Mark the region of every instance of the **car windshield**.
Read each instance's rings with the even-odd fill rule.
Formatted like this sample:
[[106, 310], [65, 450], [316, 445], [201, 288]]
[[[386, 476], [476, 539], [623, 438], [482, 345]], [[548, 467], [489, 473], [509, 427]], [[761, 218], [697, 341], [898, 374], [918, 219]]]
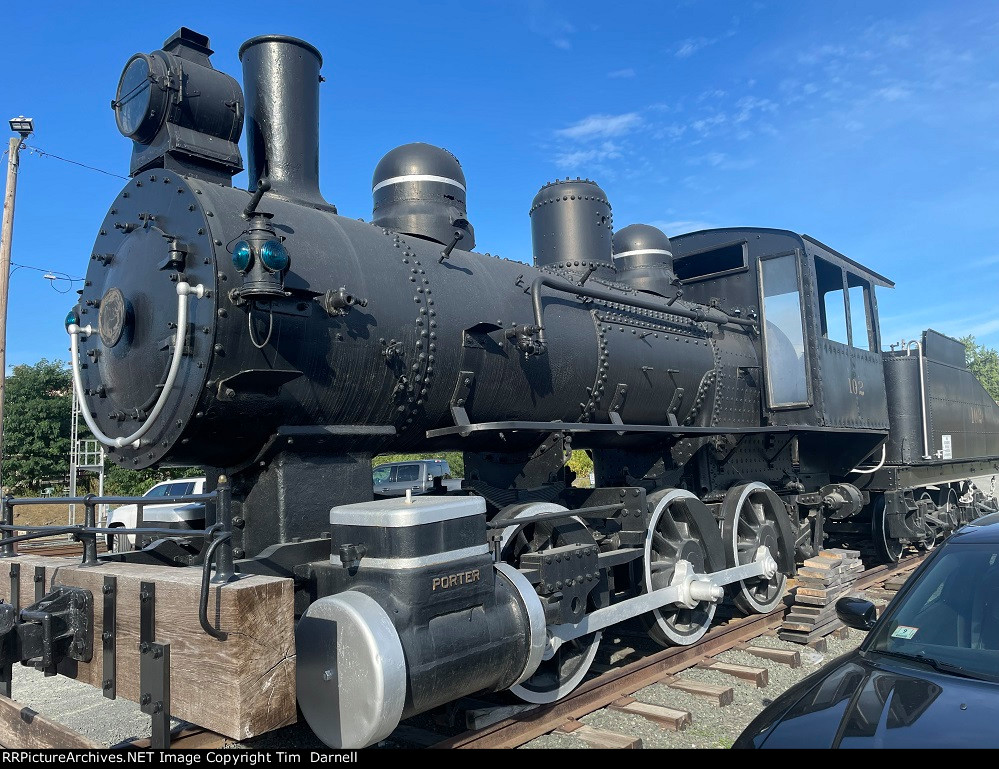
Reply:
[[942, 671], [999, 681], [999, 546], [984, 544], [955, 544], [938, 554], [887, 615], [865, 645], [867, 651], [917, 659]]
[[373, 483], [377, 484], [389, 482], [391, 474], [392, 474], [393, 466], [381, 466], [374, 469], [372, 474], [373, 478]]

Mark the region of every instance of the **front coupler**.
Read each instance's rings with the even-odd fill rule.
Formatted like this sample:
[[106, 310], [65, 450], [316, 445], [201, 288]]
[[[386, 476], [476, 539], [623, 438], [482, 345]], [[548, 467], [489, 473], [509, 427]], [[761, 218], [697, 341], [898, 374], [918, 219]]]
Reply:
[[66, 658], [88, 663], [92, 658], [94, 623], [92, 593], [88, 590], [73, 587], [59, 586], [32, 605], [19, 611], [12, 604], [0, 602], [0, 666], [6, 672], [14, 662], [31, 665], [48, 676], [56, 675], [59, 664]]

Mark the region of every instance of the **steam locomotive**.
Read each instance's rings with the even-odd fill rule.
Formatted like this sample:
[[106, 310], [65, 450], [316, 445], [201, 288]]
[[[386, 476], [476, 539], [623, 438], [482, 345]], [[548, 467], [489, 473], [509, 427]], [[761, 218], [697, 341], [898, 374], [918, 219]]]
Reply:
[[[203, 466], [211, 488], [231, 492], [231, 521], [209, 504], [203, 537], [163, 536], [139, 551], [107, 554], [100, 560], [122, 564], [200, 564], [227, 550], [233, 579], [262, 574], [294, 581], [297, 702], [315, 734], [333, 747], [364, 747], [385, 738], [405, 718], [474, 692], [509, 690], [529, 703], [554, 703], [584, 680], [606, 627], [639, 618], [661, 644], [693, 644], [708, 630], [723, 600], [746, 612], [769, 612], [780, 602], [796, 564], [829, 544], [872, 543], [884, 560], [898, 560], [906, 546], [926, 548], [996, 503], [969, 479], [999, 472], [999, 408], [967, 369], [963, 345], [932, 330], [882, 353], [875, 289], [893, 283], [810, 236], [767, 228], [728, 228], [671, 236], [643, 223], [615, 229], [607, 195], [593, 180], [565, 179], [543, 185], [529, 207], [534, 266], [478, 252], [461, 164], [445, 149], [414, 142], [389, 151], [374, 169], [372, 221], [343, 217], [320, 193], [318, 175], [320, 52], [302, 40], [268, 34], [242, 45], [243, 86], [211, 65], [209, 39], [183, 27], [160, 50], [128, 60], [113, 103], [119, 130], [132, 141], [131, 176], [99, 228], [80, 301], [67, 318], [75, 385], [88, 426], [121, 467]], [[373, 500], [370, 459], [380, 452], [463, 451], [466, 477], [460, 493]], [[566, 460], [573, 449], [593, 457], [595, 487], [577, 487]], [[231, 186], [243, 163], [238, 143], [245, 123], [249, 191]]]

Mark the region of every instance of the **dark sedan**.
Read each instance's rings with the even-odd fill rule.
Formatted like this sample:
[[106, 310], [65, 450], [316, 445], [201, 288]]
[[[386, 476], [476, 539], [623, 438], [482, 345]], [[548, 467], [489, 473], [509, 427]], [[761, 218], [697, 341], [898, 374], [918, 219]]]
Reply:
[[876, 622], [874, 604], [859, 598], [842, 598], [837, 604], [837, 614], [848, 626], [871, 631], [859, 648], [834, 660], [781, 695], [753, 720], [732, 746], [739, 748], [999, 748], [999, 514], [992, 514], [962, 528], [929, 555]]

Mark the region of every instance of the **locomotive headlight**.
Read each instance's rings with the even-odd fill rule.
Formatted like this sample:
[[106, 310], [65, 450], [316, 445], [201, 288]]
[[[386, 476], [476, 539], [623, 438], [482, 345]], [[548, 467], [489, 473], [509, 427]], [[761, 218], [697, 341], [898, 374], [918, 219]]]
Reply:
[[252, 260], [252, 250], [249, 244], [245, 241], [240, 241], [234, 248], [232, 256], [233, 263], [237, 270], [245, 273], [248, 269]]
[[285, 248], [278, 240], [268, 240], [262, 246], [260, 250], [260, 257], [263, 265], [269, 270], [273, 272], [280, 272], [286, 269], [289, 264], [289, 257]]
[[122, 73], [112, 106], [115, 111], [117, 126], [124, 136], [140, 143], [146, 143], [154, 137], [167, 116], [168, 94], [165, 85], [167, 70], [166, 63], [156, 55], [136, 54], [127, 63]]

